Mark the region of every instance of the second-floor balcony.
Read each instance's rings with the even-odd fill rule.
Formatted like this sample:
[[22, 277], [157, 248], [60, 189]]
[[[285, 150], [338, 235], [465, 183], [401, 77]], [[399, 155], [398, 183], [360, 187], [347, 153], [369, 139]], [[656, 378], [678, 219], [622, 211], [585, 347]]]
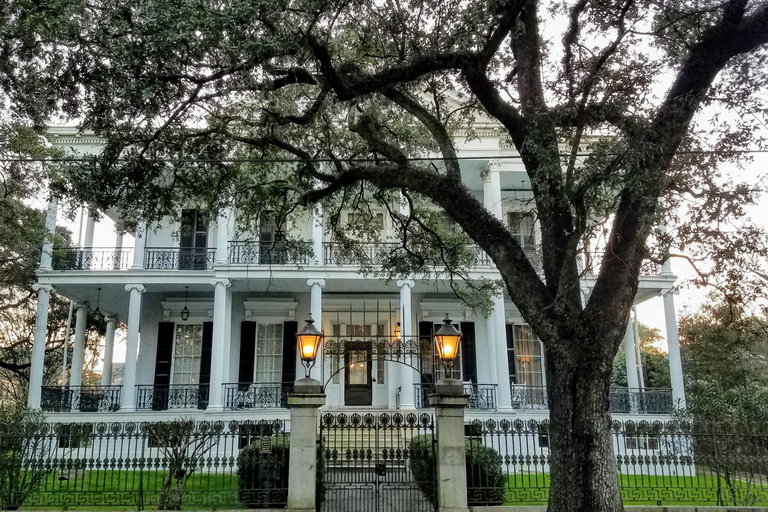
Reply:
[[204, 247], [152, 247], [145, 249], [145, 258], [144, 265], [146, 269], [157, 270], [212, 270], [216, 255], [216, 249]]
[[89, 247], [87, 248], [65, 248], [55, 251], [52, 263], [54, 270], [125, 270], [130, 268], [133, 262], [133, 249], [129, 248], [125, 249], [121, 248], [103, 248]]

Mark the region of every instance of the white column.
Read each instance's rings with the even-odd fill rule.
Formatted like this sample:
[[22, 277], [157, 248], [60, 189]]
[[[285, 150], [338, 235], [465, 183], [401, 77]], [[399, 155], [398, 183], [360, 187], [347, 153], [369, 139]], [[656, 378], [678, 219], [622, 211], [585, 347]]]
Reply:
[[[489, 197], [490, 209], [494, 216], [501, 220], [502, 220], [502, 211], [501, 188], [500, 179], [501, 161], [497, 160], [490, 160], [488, 163], [489, 182], [490, 199]], [[484, 187], [484, 196], [485, 194], [485, 185]]]
[[131, 268], [134, 270], [140, 270], [144, 268], [145, 247], [147, 234], [147, 226], [145, 221], [140, 220], [136, 228], [134, 235], [135, 243], [134, 242], [133, 264]]
[[37, 310], [33, 346], [31, 356], [30, 379], [28, 394], [28, 407], [35, 409], [39, 409], [41, 404], [41, 389], [43, 382], [45, 351], [50, 294], [54, 291], [52, 286], [45, 284], [34, 284], [33, 289], [38, 293]]
[[87, 215], [85, 228], [85, 232], [83, 242], [83, 248], [89, 248], [93, 247], [93, 243], [95, 227], [95, 219], [86, 208], [85, 212]]
[[46, 233], [46, 237], [43, 243], [40, 265], [40, 271], [52, 270], [53, 237], [55, 233], [57, 210], [57, 197], [52, 197], [49, 201], [47, 210], [45, 223]]
[[113, 355], [114, 341], [117, 318], [114, 316], [106, 316], [106, 322], [105, 345], [103, 360], [103, 365], [101, 381], [101, 386], [107, 386], [111, 385], [112, 377], [113, 361], [112, 363]]
[[[315, 322], [316, 327], [321, 330], [323, 325], [322, 320], [322, 289], [326, 284], [325, 279], [308, 279], [307, 284], [310, 288], [310, 312]], [[318, 350], [315, 366], [310, 370], [310, 378], [322, 381], [323, 371], [322, 373], [323, 359], [323, 348], [321, 345]], [[304, 326], [300, 325], [299, 330]]]
[[229, 341], [226, 337], [227, 331], [226, 326], [227, 310], [227, 289], [232, 283], [226, 278], [211, 279], [211, 283], [214, 287], [213, 339], [212, 344], [209, 401], [207, 411], [221, 411], [223, 407], [223, 391], [224, 377], [226, 373], [225, 366], [230, 361], [225, 353], [229, 348]]
[[624, 347], [627, 378], [627, 387], [633, 389], [639, 388], [638, 375], [638, 371], [636, 357], [634, 333], [632, 317], [630, 317], [626, 330], [623, 343]]
[[323, 246], [324, 234], [323, 209], [321, 204], [318, 203], [314, 205], [312, 212], [312, 244], [314, 256], [311, 262], [316, 265], [320, 265], [324, 264], [324, 250]]
[[[414, 335], [412, 321], [413, 316], [412, 309], [412, 289], [415, 285], [414, 280], [400, 280], [396, 283], [400, 290], [401, 330], [401, 339], [405, 347], [414, 342], [418, 344], [418, 340]], [[414, 395], [414, 371], [412, 367], [401, 364], [399, 373], [400, 397], [400, 408], [403, 409], [415, 410]], [[403, 356], [404, 362], [413, 365], [413, 358], [414, 354], [408, 354]]]
[[491, 313], [486, 319], [486, 340], [483, 346], [483, 348], [487, 355], [488, 367], [488, 375], [490, 383], [498, 383], [496, 358], [497, 358], [495, 351], [495, 319]]
[[508, 352], [507, 347], [504, 299], [504, 295], [495, 295], [493, 298], [493, 309], [492, 313], [494, 337], [491, 345], [495, 348], [494, 352], [496, 367], [498, 398], [498, 407], [500, 411], [509, 411], [512, 409], [511, 404], [511, 394], [508, 361]]
[[663, 292], [664, 310], [665, 320], [667, 335], [668, 353], [673, 402], [675, 407], [684, 408], [686, 405], [682, 367], [680, 354], [678, 330], [673, 294], [677, 293], [677, 289], [673, 288]]
[[226, 208], [219, 213], [217, 224], [216, 250], [215, 263], [217, 265], [226, 265], [228, 258], [229, 225], [229, 219], [232, 214], [231, 208]]
[[77, 303], [76, 308], [75, 337], [73, 347], [71, 363], [70, 386], [80, 386], [82, 383], [82, 378], [85, 347], [85, 339], [87, 323], [87, 318], [88, 306], [83, 303]]
[[638, 370], [639, 384], [640, 389], [645, 389], [645, 383], [644, 378], [642, 356], [640, 348], [639, 323], [636, 306], [633, 306], [632, 310], [633, 314], [635, 320], [633, 325], [634, 329], [634, 341], [636, 353], [636, 361]]
[[121, 392], [121, 410], [126, 411], [130, 411], [135, 410], [135, 393], [137, 365], [141, 311], [141, 294], [147, 290], [142, 284], [129, 284], [125, 286], [126, 291], [130, 292], [129, 299], [129, 309], [127, 326], [126, 347], [126, 358], [124, 370], [124, 379]]
[[123, 247], [123, 233], [115, 233], [115, 247], [116, 251], [121, 251]]

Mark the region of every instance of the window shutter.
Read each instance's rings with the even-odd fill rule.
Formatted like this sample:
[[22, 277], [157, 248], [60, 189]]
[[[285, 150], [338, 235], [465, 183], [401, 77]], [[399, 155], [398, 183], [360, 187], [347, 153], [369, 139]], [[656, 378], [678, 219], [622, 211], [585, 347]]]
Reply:
[[[296, 355], [297, 347], [296, 336], [298, 329], [298, 321], [286, 321], [283, 325], [283, 330], [282, 381], [288, 383], [293, 383], [296, 379]], [[316, 364], [322, 364], [321, 360]]]
[[160, 322], [158, 328], [156, 359], [155, 367], [154, 386], [152, 397], [152, 410], [167, 410], [168, 402], [174, 333], [174, 322]]
[[476, 384], [477, 380], [476, 344], [475, 335], [475, 326], [474, 322], [460, 322], [460, 329], [463, 335], [463, 340], [461, 349], [462, 355], [463, 376], [465, 381], [470, 381]]
[[238, 383], [245, 385], [240, 387], [244, 390], [248, 388], [248, 384], [253, 383], [255, 352], [256, 323], [249, 321], [242, 321], [241, 326], [240, 355], [239, 360]]
[[510, 380], [510, 384], [517, 384], [516, 369], [516, 362], [514, 346], [514, 324], [506, 324], [506, 339], [508, 359], [508, 364]]
[[431, 384], [434, 376], [433, 367], [432, 340], [433, 328], [432, 322], [423, 322], [419, 322], [419, 340], [420, 346], [426, 342], [425, 346], [429, 348], [421, 353], [420, 370], [421, 368], [421, 380], [422, 384]]
[[209, 388], [211, 372], [212, 341], [213, 333], [213, 322], [203, 322], [202, 345], [200, 368], [198, 400], [198, 409], [207, 409], [209, 397]]

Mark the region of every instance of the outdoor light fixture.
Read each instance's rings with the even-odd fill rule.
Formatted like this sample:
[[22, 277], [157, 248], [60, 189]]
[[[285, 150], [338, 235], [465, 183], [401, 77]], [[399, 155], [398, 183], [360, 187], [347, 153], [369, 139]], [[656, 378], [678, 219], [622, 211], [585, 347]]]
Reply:
[[97, 301], [97, 306], [93, 313], [93, 316], [96, 321], [100, 321], [102, 320], [104, 316], [100, 310], [100, 292], [102, 288], [100, 287], [98, 288]]
[[188, 290], [189, 286], [185, 286], [185, 300], [184, 307], [181, 312], [181, 318], [183, 321], [187, 321], [189, 319], [190, 315], [190, 311], [187, 306], [188, 292]]
[[397, 322], [394, 332], [394, 333], [396, 340], [400, 341], [401, 339], [401, 326], [400, 322]]
[[443, 324], [438, 331], [434, 334], [435, 345], [439, 358], [445, 369], [447, 377], [449, 376], [453, 366], [453, 363], [457, 356], [462, 337], [462, 333], [453, 326], [448, 314], [446, 314]]
[[301, 331], [296, 334], [297, 343], [300, 356], [302, 363], [305, 368], [305, 377], [309, 377], [309, 371], [314, 366], [320, 344], [324, 336], [322, 332], [315, 327], [313, 318], [311, 313], [310, 313], [305, 325]]

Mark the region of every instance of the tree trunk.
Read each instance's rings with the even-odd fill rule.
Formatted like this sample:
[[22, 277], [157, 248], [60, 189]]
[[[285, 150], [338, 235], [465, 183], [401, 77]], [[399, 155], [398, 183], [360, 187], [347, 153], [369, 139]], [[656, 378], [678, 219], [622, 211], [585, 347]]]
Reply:
[[[622, 512], [623, 508], [619, 487], [608, 406], [611, 360], [610, 354], [598, 355], [600, 343], [592, 343], [593, 350], [586, 349], [590, 344], [574, 340], [558, 340], [557, 345], [562, 351], [548, 349], [546, 363], [548, 396], [550, 415], [550, 488], [548, 512]], [[616, 350], [605, 350], [612, 353]]]

